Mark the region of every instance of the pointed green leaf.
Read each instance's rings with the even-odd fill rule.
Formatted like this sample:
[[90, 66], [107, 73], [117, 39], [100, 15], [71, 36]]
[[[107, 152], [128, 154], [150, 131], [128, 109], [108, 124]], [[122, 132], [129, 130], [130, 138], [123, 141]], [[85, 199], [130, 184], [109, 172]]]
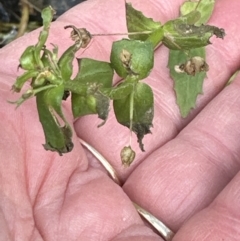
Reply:
[[73, 149], [73, 144], [71, 139], [72, 135], [72, 132], [70, 127], [66, 121], [64, 117], [61, 109], [61, 105], [63, 93], [64, 89], [63, 86], [58, 86], [58, 87], [46, 90], [39, 93], [36, 96], [38, 112], [40, 121], [44, 130], [45, 138], [45, 144], [43, 145], [46, 150], [56, 151], [60, 154], [69, 152]]
[[[129, 35], [129, 38], [135, 40], [139, 40], [143, 41], [147, 40], [151, 42], [155, 48], [162, 40], [163, 36], [163, 31], [160, 22], [156, 22], [151, 18], [147, 18], [147, 17], [143, 15], [143, 13], [133, 8], [131, 4], [130, 3], [126, 3], [126, 16], [128, 32], [132, 33], [141, 32], [143, 33], [141, 34], [142, 33], [131, 35]], [[150, 31], [152, 33], [146, 33]]]
[[71, 76], [72, 76], [73, 68], [73, 61], [75, 57], [75, 54], [78, 49], [77, 47], [76, 49], [75, 43], [74, 45], [69, 47], [62, 55], [58, 62], [59, 69], [60, 69], [63, 80], [66, 81], [70, 80]]
[[35, 52], [34, 50], [35, 56], [35, 58], [38, 64], [39, 65], [41, 66], [42, 64], [40, 58], [41, 58], [40, 54], [47, 40], [49, 33], [50, 25], [53, 18], [54, 12], [53, 8], [50, 6], [43, 9], [41, 14], [43, 21], [43, 28], [39, 35], [38, 42], [35, 47]]
[[112, 86], [113, 70], [109, 63], [86, 58], [84, 59], [78, 59], [79, 71], [77, 75], [72, 82], [76, 84], [75, 85], [79, 84], [84, 86], [83, 91], [76, 91], [78, 87], [74, 87], [75, 91], [73, 91], [72, 96], [72, 110], [74, 117], [78, 117], [90, 114], [97, 114], [100, 119], [106, 120], [108, 115], [109, 109], [109, 98], [101, 93], [101, 88], [109, 88]]
[[[152, 127], [152, 123], [154, 112], [153, 98], [153, 94], [151, 88], [147, 84], [143, 83], [136, 83], [133, 93], [124, 98], [115, 100], [113, 101], [114, 111], [118, 122], [123, 125], [133, 130], [137, 136], [139, 144], [141, 150], [144, 151], [142, 140], [145, 134], [151, 133], [150, 128]], [[132, 115], [132, 120], [131, 118]]]
[[[161, 28], [161, 23], [159, 22], [155, 22], [152, 18], [148, 18], [143, 15], [143, 13], [133, 8], [131, 4], [129, 3], [127, 3], [125, 4], [126, 8], [126, 16], [128, 32], [137, 32], [154, 31]], [[145, 41], [151, 34], [141, 34], [137, 35], [129, 35], [129, 38], [132, 39]]]
[[16, 92], [20, 92], [24, 84], [29, 80], [30, 80], [35, 77], [39, 74], [39, 72], [35, 70], [30, 70], [26, 72], [21, 75], [22, 76], [17, 77], [16, 81], [12, 87], [12, 89]]
[[[154, 56], [154, 52], [153, 45], [149, 42], [145, 42], [138, 40], [132, 40], [125, 39], [118, 41], [114, 42], [112, 46], [111, 57], [110, 56], [112, 66], [115, 70], [119, 76], [125, 78], [130, 75], [134, 77], [137, 81], [145, 78], [149, 75], [152, 68], [153, 68]], [[125, 61], [122, 57], [125, 51], [128, 55], [129, 59]], [[124, 61], [127, 62], [125, 65]]]
[[59, 60], [58, 63], [59, 68], [61, 72], [61, 75], [64, 81], [69, 81], [72, 75], [73, 69], [73, 63], [72, 63], [74, 59], [75, 55], [75, 46], [71, 46], [65, 51]]
[[215, 0], [202, 0], [199, 2], [187, 1], [184, 3], [183, 4], [180, 9], [181, 15], [185, 15], [195, 10], [199, 11], [201, 15], [201, 18], [197, 21], [196, 21], [195, 25], [199, 25], [204, 24], [208, 21], [212, 14], [214, 8], [215, 2]]
[[[198, 95], [202, 93], [202, 89], [203, 81], [206, 76], [205, 72], [198, 73], [194, 76], [188, 75], [185, 73], [178, 73], [176, 70], [176, 66], [181, 65], [179, 64], [184, 63], [189, 59], [184, 52], [181, 51], [177, 51], [171, 50], [170, 49], [168, 66], [170, 70], [170, 74], [174, 81], [174, 89], [176, 93], [177, 101], [178, 106], [179, 106], [182, 117], [186, 117], [189, 113], [191, 109], [195, 107], [196, 100]], [[199, 56], [205, 58], [205, 52], [204, 48], [199, 48], [195, 49], [192, 49], [189, 53], [190, 56]]]
[[[185, 73], [178, 73], [176, 70], [176, 66], [179, 66], [189, 60], [191, 57], [198, 56], [205, 58], [205, 48], [199, 48], [195, 49], [191, 49], [188, 53], [188, 58], [185, 52], [181, 51], [176, 51], [170, 50], [169, 55], [169, 59], [168, 66], [170, 70], [170, 74], [174, 81], [174, 88], [176, 93], [177, 101], [182, 117], [186, 117], [189, 113], [191, 109], [195, 107], [195, 105], [198, 94], [202, 94], [202, 89], [203, 81], [206, 76], [205, 72], [196, 73], [194, 76], [188, 75]], [[183, 15], [179, 19], [185, 23], [177, 26], [178, 30], [183, 33], [185, 31], [190, 31], [192, 35], [200, 30], [200, 32], [209, 31], [208, 32], [216, 35], [216, 31], [219, 31], [221, 33], [217, 37], [224, 37], [224, 31], [213, 26], [204, 25], [210, 17], [212, 13], [214, 6], [215, 0], [201, 0], [200, 2], [186, 1], [181, 7], [181, 15]], [[199, 34], [198, 38], [201, 39], [202, 35]], [[175, 27], [176, 30], [176, 24]]]

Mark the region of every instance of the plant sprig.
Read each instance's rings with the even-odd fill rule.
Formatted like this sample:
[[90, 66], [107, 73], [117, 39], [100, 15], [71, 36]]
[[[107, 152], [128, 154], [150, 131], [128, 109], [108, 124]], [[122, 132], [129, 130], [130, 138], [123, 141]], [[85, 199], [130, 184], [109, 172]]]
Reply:
[[[45, 144], [43, 145], [46, 150], [55, 151], [61, 155], [73, 150], [72, 133], [71, 128], [65, 117], [61, 107], [64, 100], [71, 96], [72, 112], [75, 118], [96, 113], [102, 121], [99, 126], [105, 124], [108, 116], [110, 103], [112, 100], [115, 115], [118, 122], [130, 130], [129, 142], [122, 150], [120, 154], [123, 165], [129, 166], [135, 158], [135, 153], [131, 146], [132, 132], [136, 134], [140, 149], [144, 151], [143, 139], [146, 134], [151, 133], [152, 122], [154, 117], [154, 98], [151, 86], [141, 81], [146, 80], [154, 66], [154, 49], [161, 43], [170, 49], [169, 62], [170, 73], [175, 82], [175, 89], [179, 106], [183, 117], [187, 116], [191, 109], [195, 104], [197, 96], [202, 90], [202, 83], [209, 68], [205, 58], [204, 47], [210, 43], [210, 38], [214, 35], [222, 39], [225, 34], [223, 29], [204, 24], [210, 16], [213, 9], [214, 0], [207, 15], [203, 10], [210, 1], [202, 0], [198, 4], [187, 2], [181, 7], [181, 17], [162, 24], [144, 16], [141, 12], [133, 8], [130, 4], [126, 3], [126, 20], [128, 31], [128, 37], [113, 43], [109, 62], [100, 61], [88, 58], [77, 59], [78, 67], [78, 72], [74, 78], [72, 77], [75, 54], [80, 48], [86, 48], [94, 36], [102, 36], [108, 34], [92, 34], [84, 28], [79, 29], [73, 25], [65, 26], [65, 29], [72, 28], [71, 37], [74, 42], [59, 58], [58, 53], [58, 47], [54, 45], [51, 50], [45, 46], [47, 40], [54, 11], [50, 6], [42, 10], [43, 28], [40, 34], [36, 45], [28, 46], [20, 58], [20, 66], [25, 72], [18, 77], [12, 88], [16, 92], [20, 92], [23, 86], [27, 81], [31, 81], [31, 88], [24, 93], [17, 101], [13, 102], [18, 106], [30, 98], [36, 97], [38, 113], [45, 135]], [[119, 85], [113, 86], [112, 82], [114, 71], [123, 79]], [[190, 92], [186, 92], [186, 86], [190, 88]], [[122, 33], [112, 33], [117, 36]]]

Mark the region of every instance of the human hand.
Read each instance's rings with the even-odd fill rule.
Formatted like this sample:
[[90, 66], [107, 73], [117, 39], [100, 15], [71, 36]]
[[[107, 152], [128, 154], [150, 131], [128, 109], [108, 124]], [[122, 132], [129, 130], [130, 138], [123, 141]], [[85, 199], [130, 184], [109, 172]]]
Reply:
[[[240, 150], [238, 125], [240, 120], [238, 89], [240, 80], [239, 76], [229, 87], [223, 89], [226, 82], [239, 65], [240, 54], [239, 14], [240, 3], [236, 0], [232, 1], [218, 1], [210, 23], [225, 28], [227, 35], [223, 41], [215, 39], [213, 45], [207, 47], [207, 61], [210, 67], [204, 86], [204, 95], [198, 99], [197, 107], [187, 119], [182, 119], [179, 114], [167, 67], [167, 50], [163, 46], [156, 51], [155, 67], [147, 81], [154, 88], [155, 104], [155, 112], [153, 134], [144, 138], [146, 153], [139, 153], [131, 168], [122, 168], [119, 158], [119, 151], [127, 142], [129, 132], [125, 127], [119, 127], [111, 114], [106, 126], [96, 129], [99, 119], [90, 116], [79, 119], [74, 124], [77, 135], [84, 139], [105, 156], [117, 171], [122, 181], [125, 194], [120, 187], [113, 183], [91, 155], [83, 150], [75, 135], [73, 152], [60, 157], [55, 153], [45, 151], [41, 145], [45, 141], [38, 118], [34, 100], [29, 100], [16, 111], [6, 101], [14, 98], [9, 91], [17, 75], [18, 60], [25, 47], [36, 42], [38, 30], [9, 45], [0, 51], [1, 92], [0, 96], [2, 105], [1, 112], [0, 178], [1, 182], [0, 193], [0, 218], [1, 228], [0, 239], [5, 240], [120, 240], [162, 240], [141, 221], [130, 200], [134, 201], [152, 213], [176, 232], [175, 241], [188, 240], [240, 240], [239, 223], [239, 164], [238, 157]], [[70, 24], [81, 27], [86, 27], [91, 33], [108, 32], [126, 32], [124, 6], [124, 2], [111, 0], [101, 1], [96, 0], [84, 3], [69, 11], [52, 24], [50, 32], [50, 42], [58, 45], [61, 52], [71, 43], [68, 31], [63, 31], [63, 26]], [[178, 15], [179, 5], [184, 1], [133, 1], [133, 6], [143, 11], [145, 15], [164, 22]], [[118, 39], [111, 37], [94, 38], [88, 49], [77, 57], [90, 57], [108, 61], [112, 41]], [[67, 103], [65, 110], [71, 118], [69, 105]], [[136, 142], [133, 149], [138, 150]]]

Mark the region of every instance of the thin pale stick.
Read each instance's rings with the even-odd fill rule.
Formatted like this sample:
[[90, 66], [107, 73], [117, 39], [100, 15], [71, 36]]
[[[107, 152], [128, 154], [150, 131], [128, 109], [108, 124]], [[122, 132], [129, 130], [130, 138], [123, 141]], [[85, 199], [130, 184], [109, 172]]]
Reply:
[[115, 182], [119, 185], [121, 185], [121, 183], [116, 173], [116, 172], [109, 162], [95, 149], [93, 147], [83, 140], [79, 138], [80, 143], [85, 147], [95, 156], [108, 172], [111, 177], [114, 181]]
[[91, 36], [114, 36], [129, 35], [137, 35], [146, 34], [150, 34], [154, 32], [152, 31], [143, 31], [141, 32], [137, 32], [121, 33], [103, 33], [91, 34]]
[[166, 241], [171, 241], [174, 235], [173, 231], [167, 227], [164, 223], [159, 220], [150, 213], [145, 210], [135, 203], [133, 203], [135, 207], [139, 214], [151, 224], [160, 234]]

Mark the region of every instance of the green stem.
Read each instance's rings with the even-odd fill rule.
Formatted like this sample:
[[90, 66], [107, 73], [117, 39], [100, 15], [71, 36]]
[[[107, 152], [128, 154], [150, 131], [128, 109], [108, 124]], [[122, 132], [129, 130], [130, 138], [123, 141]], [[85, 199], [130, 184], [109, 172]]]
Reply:
[[196, 11], [199, 6], [202, 0], [199, 0], [195, 8]]
[[129, 113], [130, 123], [129, 127], [130, 131], [130, 135], [129, 146], [131, 146], [132, 138], [132, 129], [133, 119], [134, 103], [135, 87], [135, 85], [133, 89], [133, 90], [130, 95], [130, 106], [129, 110], [130, 109]]
[[133, 35], [146, 34], [150, 34], [154, 32], [155, 31], [144, 31], [140, 32], [136, 32], [122, 33], [103, 33], [95, 34], [91, 34], [91, 36], [109, 36], [124, 35]]
[[73, 93], [85, 96], [87, 93], [88, 88], [87, 87], [86, 85], [80, 84], [75, 81], [70, 80], [64, 83], [64, 89], [72, 92]]

